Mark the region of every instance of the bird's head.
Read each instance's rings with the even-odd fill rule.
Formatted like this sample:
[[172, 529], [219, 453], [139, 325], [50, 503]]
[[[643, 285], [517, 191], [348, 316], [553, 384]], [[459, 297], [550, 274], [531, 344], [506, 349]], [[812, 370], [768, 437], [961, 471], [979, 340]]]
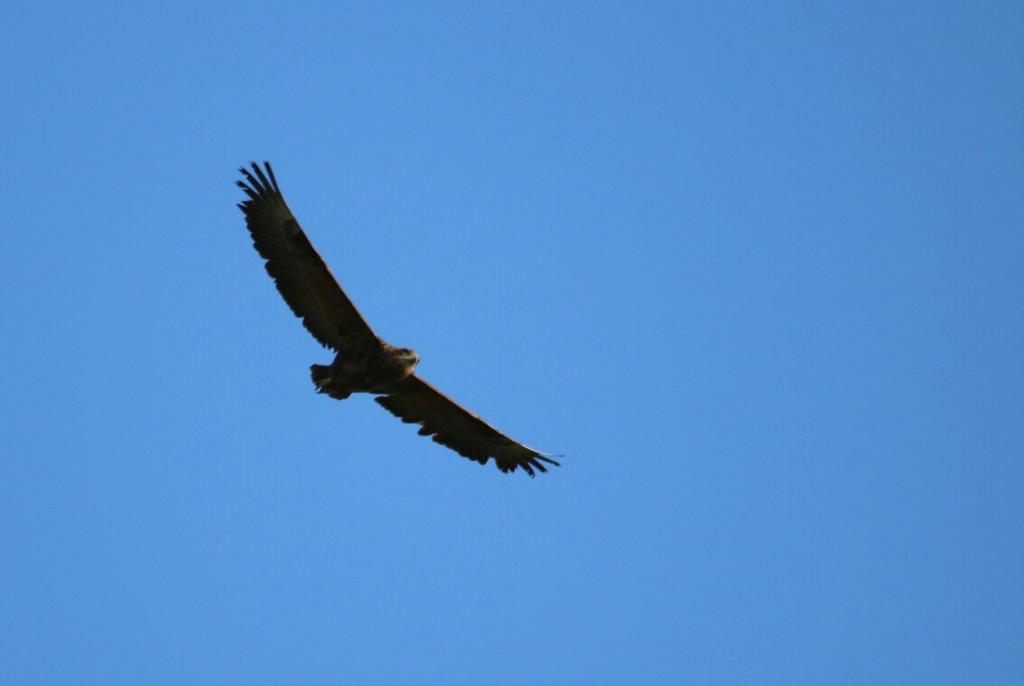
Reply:
[[395, 351], [395, 356], [406, 364], [410, 371], [419, 363], [420, 359], [418, 354], [414, 350], [406, 348], [400, 348]]

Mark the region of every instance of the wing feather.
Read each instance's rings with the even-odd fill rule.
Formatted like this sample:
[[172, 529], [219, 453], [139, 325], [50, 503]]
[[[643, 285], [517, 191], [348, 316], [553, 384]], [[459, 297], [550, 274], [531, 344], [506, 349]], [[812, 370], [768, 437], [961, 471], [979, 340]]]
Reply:
[[532, 478], [536, 471], [547, 472], [546, 464], [560, 466], [555, 460], [515, 441], [499, 431], [478, 416], [470, 412], [415, 375], [411, 375], [401, 382], [391, 391], [374, 399], [381, 405], [404, 422], [421, 424], [418, 434], [433, 437], [434, 441], [450, 448], [466, 458], [484, 464], [493, 457], [497, 466], [502, 472], [510, 472], [521, 466]]
[[244, 168], [239, 169], [245, 180], [236, 182], [249, 198], [238, 205], [243, 213], [256, 250], [266, 261], [266, 269], [286, 302], [305, 327], [321, 344], [336, 351], [358, 349], [381, 345], [380, 340], [344, 292], [301, 228], [285, 201], [269, 163], [264, 161], [265, 172], [255, 163], [251, 163], [252, 172]]

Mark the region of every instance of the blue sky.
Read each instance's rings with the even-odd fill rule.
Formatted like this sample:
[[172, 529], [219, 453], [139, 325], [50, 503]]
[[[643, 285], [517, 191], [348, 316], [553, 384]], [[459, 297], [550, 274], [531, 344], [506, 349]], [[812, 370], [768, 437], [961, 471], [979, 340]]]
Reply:
[[[0, 397], [0, 583], [0, 662], [8, 684], [644, 683], [649, 684], [1007, 684], [1024, 682], [1024, 464], [1024, 210], [1024, 11], [1019, 3], [321, 3], [29, 4], [7, 4], [0, 79], [6, 341]], [[565, 455], [562, 468], [533, 480], [471, 463], [420, 437], [362, 396], [338, 402], [313, 393], [307, 365], [331, 359], [290, 314], [263, 271], [237, 209], [236, 167], [251, 159], [270, 159], [292, 208], [353, 299], [385, 339], [420, 351], [420, 374], [525, 443]]]

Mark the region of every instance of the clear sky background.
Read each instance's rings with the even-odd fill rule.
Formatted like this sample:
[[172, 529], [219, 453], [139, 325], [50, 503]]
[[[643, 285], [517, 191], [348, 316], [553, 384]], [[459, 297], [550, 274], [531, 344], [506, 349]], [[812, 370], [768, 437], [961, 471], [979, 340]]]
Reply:
[[[4, 6], [2, 138], [4, 345], [0, 399], [0, 670], [3, 684], [1024, 684], [1024, 209], [1024, 6], [1015, 2], [701, 3], [64, 3], [13, 2]], [[561, 469], [534, 479], [474, 464], [419, 436], [361, 395], [341, 403], [313, 393], [307, 365], [331, 359], [292, 317], [264, 272], [237, 209], [236, 167], [251, 160], [271, 159], [289, 203], [344, 286], [383, 337], [421, 353], [419, 373], [523, 442], [565, 456]]]

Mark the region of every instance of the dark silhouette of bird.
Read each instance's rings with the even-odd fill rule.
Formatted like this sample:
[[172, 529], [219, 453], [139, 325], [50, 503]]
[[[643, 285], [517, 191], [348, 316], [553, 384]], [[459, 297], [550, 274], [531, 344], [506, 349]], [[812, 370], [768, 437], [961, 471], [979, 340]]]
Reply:
[[312, 364], [312, 379], [317, 391], [341, 400], [355, 393], [371, 393], [379, 404], [406, 423], [420, 424], [419, 433], [482, 465], [492, 458], [501, 472], [513, 472], [518, 466], [533, 477], [536, 471], [547, 472], [547, 465], [560, 465], [552, 458], [515, 441], [451, 399], [413, 373], [420, 358], [414, 350], [391, 345], [377, 336], [337, 282], [288, 207], [269, 163], [265, 161], [263, 168], [251, 162], [251, 172], [244, 167], [239, 170], [245, 179], [236, 182], [249, 198], [239, 204], [255, 246], [283, 298], [308, 331], [323, 345], [337, 353], [330, 365]]

